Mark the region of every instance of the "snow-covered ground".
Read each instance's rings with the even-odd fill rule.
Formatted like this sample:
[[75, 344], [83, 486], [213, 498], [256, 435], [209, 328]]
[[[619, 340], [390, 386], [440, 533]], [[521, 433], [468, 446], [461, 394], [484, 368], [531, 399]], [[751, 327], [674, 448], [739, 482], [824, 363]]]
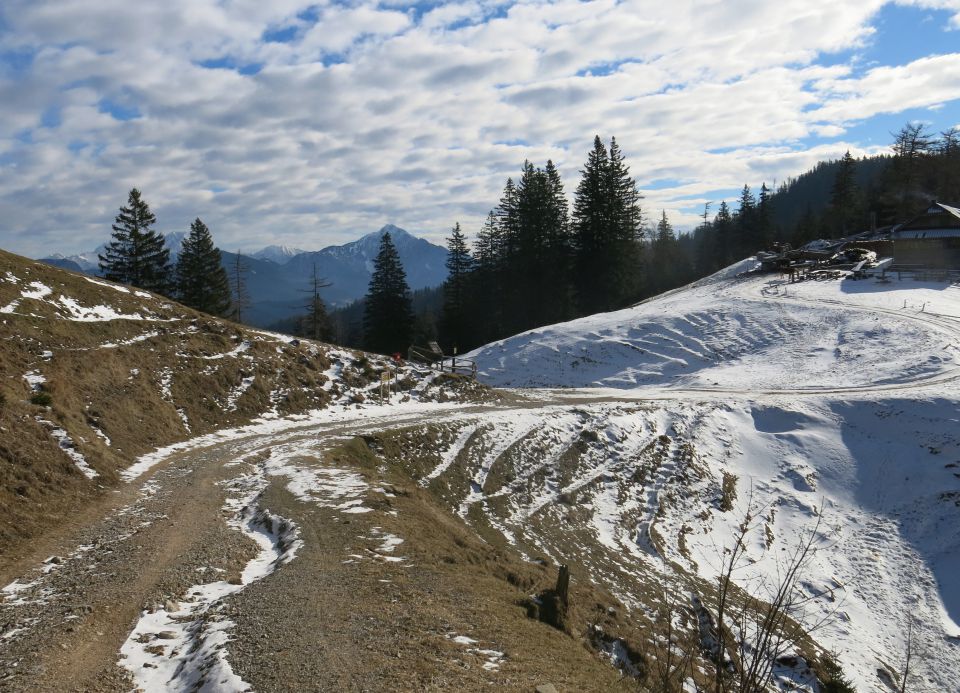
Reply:
[[[564, 478], [561, 465], [515, 455], [511, 493], [485, 488], [477, 477], [464, 502], [481, 505], [509, 540], [539, 547], [544, 554], [559, 551], [545, 526], [567, 515], [554, 510], [562, 497], [588, 516], [585, 524], [601, 548], [619, 557], [583, 559], [612, 590], [637, 560], [654, 566], [664, 558], [713, 580], [751, 498], [756, 527], [749, 536], [747, 558], [735, 578], [755, 593], [776, 576], [792, 546], [821, 519], [814, 558], [803, 579], [809, 623], [826, 620], [813, 636], [836, 655], [860, 691], [888, 691], [881, 669], [895, 676], [902, 669], [909, 630], [913, 632], [912, 688], [935, 691], [960, 691], [960, 347], [960, 286], [893, 278], [892, 282], [838, 280], [789, 283], [774, 275], [737, 277], [741, 266], [628, 309], [537, 329], [478, 349], [467, 357], [476, 359], [483, 381], [499, 386], [559, 388], [585, 405], [562, 415], [543, 416], [527, 446], [584, 432], [609, 442], [595, 456], [583, 455], [573, 478]], [[508, 426], [490, 430], [487, 448], [519, 445], [515, 431]], [[724, 479], [737, 491], [732, 511], [718, 507]], [[639, 406], [589, 404], [590, 397], [614, 394]], [[635, 473], [643, 459], [655, 459], [639, 482]]]
[[704, 389], [772, 390], [856, 388], [876, 384], [903, 384], [957, 371], [960, 358], [957, 320], [960, 316], [960, 287], [943, 283], [921, 283], [906, 279], [883, 285], [870, 281], [812, 281], [790, 284], [769, 276], [745, 278], [715, 276], [634, 307], [533, 330], [484, 346], [465, 356], [476, 360], [482, 381], [501, 387], [635, 388], [646, 385]]

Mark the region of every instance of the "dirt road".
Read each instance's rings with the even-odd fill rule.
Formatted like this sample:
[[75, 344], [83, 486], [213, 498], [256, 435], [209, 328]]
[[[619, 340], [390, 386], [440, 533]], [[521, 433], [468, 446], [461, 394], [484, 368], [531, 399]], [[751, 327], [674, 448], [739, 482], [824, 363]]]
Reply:
[[[343, 454], [343, 443], [366, 432], [470, 415], [485, 407], [431, 406], [416, 412], [356, 411], [352, 418], [325, 425], [290, 422], [285, 429], [239, 435], [196, 449], [176, 453], [77, 518], [75, 523], [21, 557], [6, 557], [0, 577], [5, 586], [0, 604], [0, 691], [124, 690], [246, 690], [372, 690], [474, 688], [489, 685], [527, 689], [544, 681], [583, 689], [600, 680], [617, 688], [617, 672], [525, 616], [517, 604], [541, 571], [504, 556], [429, 501], [425, 492], [392, 471]], [[550, 661], [566, 648], [585, 662], [558, 675]]]

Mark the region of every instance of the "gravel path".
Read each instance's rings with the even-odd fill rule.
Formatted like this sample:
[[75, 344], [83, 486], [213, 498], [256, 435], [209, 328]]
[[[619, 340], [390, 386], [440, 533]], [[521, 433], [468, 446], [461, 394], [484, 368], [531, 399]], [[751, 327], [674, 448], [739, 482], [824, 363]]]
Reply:
[[[117, 489], [111, 498], [79, 514], [75, 523], [21, 557], [6, 557], [0, 571], [0, 691], [130, 691], [138, 686], [158, 690], [194, 690], [217, 657], [226, 669], [208, 690], [369, 690], [469, 688], [491, 685], [527, 688], [549, 679], [553, 633], [527, 651], [544, 664], [522, 667], [508, 662], [502, 642], [512, 640], [514, 651], [542, 629], [515, 605], [522, 592], [502, 590], [505, 582], [456, 567], [459, 562], [499, 561], [481, 541], [461, 534], [464, 528], [424, 509], [426, 494], [415, 487], [398, 492], [385, 469], [364, 470], [325, 459], [329, 451], [361, 432], [456, 418], [449, 410], [433, 413], [373, 418], [359, 411], [356, 419], [319, 427], [293, 423], [288, 431], [243, 436], [175, 454], [136, 481]], [[237, 488], [252, 494], [254, 510], [266, 511], [297, 540], [295, 560], [269, 565], [264, 574], [182, 626], [197, 637], [187, 646], [174, 648], [172, 631], [142, 631], [142, 615], [175, 616], [200, 599], [193, 591], [200, 585], [247, 582], [243, 568], [264, 550], [237, 529]], [[197, 650], [193, 673], [178, 685], [150, 681], [149, 660], [131, 675], [120, 652], [137, 627], [140, 649], [163, 659]], [[497, 622], [483, 603], [488, 597], [516, 610], [521, 629], [496, 641]], [[435, 554], [436, 546], [418, 539], [436, 534], [440, 528], [453, 553], [467, 551], [468, 559], [445, 556], [447, 567]], [[459, 406], [458, 414], [474, 414], [483, 408]]]

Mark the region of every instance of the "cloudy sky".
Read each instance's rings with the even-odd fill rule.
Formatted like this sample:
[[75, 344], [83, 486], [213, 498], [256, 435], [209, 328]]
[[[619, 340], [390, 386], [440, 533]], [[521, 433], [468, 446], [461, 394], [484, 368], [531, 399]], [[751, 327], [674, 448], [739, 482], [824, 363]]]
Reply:
[[960, 0], [761, 0], [546, 2], [302, 2], [298, 0], [4, 0], [0, 7], [0, 248], [32, 256], [92, 249], [109, 238], [111, 221], [132, 186], [140, 187], [163, 232], [185, 230], [197, 215], [207, 223], [220, 247], [252, 251], [273, 242], [311, 249], [351, 240], [390, 222], [440, 242], [456, 220], [472, 235], [524, 160], [556, 162], [571, 195], [594, 135], [617, 136], [652, 214], [664, 209], [679, 228], [692, 227], [705, 202], [733, 199], [744, 182], [757, 187], [797, 175], [821, 159], [886, 151], [893, 132], [908, 121], [925, 121], [937, 132], [960, 124]]

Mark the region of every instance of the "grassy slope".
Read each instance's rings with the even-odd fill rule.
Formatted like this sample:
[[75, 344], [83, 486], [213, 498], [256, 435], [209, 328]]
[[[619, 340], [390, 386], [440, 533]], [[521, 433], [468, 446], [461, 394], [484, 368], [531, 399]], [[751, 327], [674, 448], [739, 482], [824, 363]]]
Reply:
[[[329, 391], [321, 387], [328, 379], [323, 372], [345, 352], [331, 357], [325, 347], [304, 342], [294, 345], [285, 340], [202, 314], [158, 296], [147, 297], [89, 281], [85, 277], [0, 251], [0, 307], [13, 311], [0, 313], [0, 554], [5, 555], [31, 537], [70, 518], [76, 509], [109, 490], [118, 480], [118, 473], [138, 456], [161, 446], [225, 426], [241, 424], [273, 408], [281, 415], [322, 407], [352, 386], [361, 387], [377, 374], [370, 369], [344, 367], [342, 379]], [[99, 476], [88, 480], [38, 417], [66, 431], [75, 446]], [[61, 296], [83, 307], [108, 306], [118, 313], [143, 318], [93, 321], [76, 321]], [[34, 392], [24, 375], [34, 371], [46, 380], [40, 387], [51, 399], [48, 407], [30, 403]], [[36, 293], [35, 281], [51, 290], [41, 298], [21, 298], [24, 291]], [[254, 381], [231, 403], [246, 377]]]

